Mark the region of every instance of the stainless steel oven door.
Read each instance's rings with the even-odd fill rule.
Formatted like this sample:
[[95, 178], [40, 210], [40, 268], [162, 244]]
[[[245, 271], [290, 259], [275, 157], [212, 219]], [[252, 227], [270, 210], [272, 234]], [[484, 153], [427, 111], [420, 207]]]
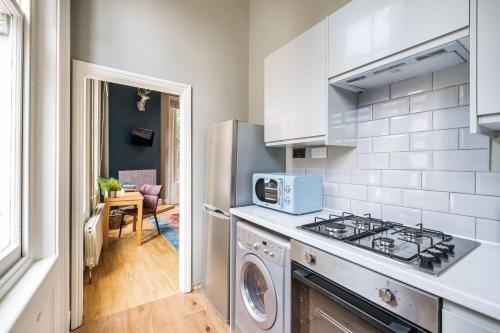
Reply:
[[293, 262], [292, 273], [292, 333], [320, 333], [324, 332], [333, 333], [377, 333], [381, 332], [396, 333], [417, 333], [429, 332], [389, 312], [324, 278], [304, 267]]
[[248, 313], [258, 327], [264, 331], [272, 327], [276, 319], [277, 313], [277, 300], [275, 288], [271, 277], [264, 263], [256, 256], [252, 254], [248, 254], [241, 260], [240, 271], [240, 291], [243, 302]]

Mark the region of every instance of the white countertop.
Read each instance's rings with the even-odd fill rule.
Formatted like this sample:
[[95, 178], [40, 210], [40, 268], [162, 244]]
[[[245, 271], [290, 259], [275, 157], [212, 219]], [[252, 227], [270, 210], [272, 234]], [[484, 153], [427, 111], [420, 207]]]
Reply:
[[231, 209], [229, 213], [288, 237], [333, 254], [435, 295], [496, 319], [500, 321], [500, 245], [482, 241], [480, 246], [464, 257], [438, 276], [433, 276], [405, 266], [391, 259], [363, 250], [342, 242], [328, 239], [297, 228], [301, 225], [313, 222], [315, 216], [326, 217], [330, 214], [339, 212], [329, 210], [296, 216], [257, 206], [246, 206]]

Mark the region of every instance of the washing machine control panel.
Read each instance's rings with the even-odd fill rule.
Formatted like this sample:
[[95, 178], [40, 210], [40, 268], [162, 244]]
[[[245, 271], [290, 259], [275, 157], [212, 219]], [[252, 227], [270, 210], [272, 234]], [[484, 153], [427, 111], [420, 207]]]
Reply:
[[238, 229], [238, 240], [241, 246], [243, 246], [262, 257], [272, 261], [280, 265], [285, 265], [284, 251], [284, 247], [280, 244], [260, 235], [256, 234], [251, 231], [243, 229]]

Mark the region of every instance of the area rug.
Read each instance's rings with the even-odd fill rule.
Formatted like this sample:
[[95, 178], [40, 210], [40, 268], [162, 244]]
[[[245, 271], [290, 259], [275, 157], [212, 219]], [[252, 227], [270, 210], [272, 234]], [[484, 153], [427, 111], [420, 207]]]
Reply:
[[[158, 220], [160, 231], [163, 237], [178, 250], [179, 248], [179, 214], [170, 214], [166, 215], [159, 215]], [[155, 221], [153, 216], [152, 216], [147, 219], [156, 229]]]

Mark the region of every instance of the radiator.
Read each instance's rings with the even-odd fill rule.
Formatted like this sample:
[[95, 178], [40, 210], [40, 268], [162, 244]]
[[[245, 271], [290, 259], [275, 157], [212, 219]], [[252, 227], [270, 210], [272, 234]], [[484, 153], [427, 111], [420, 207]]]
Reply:
[[102, 226], [104, 214], [104, 204], [102, 203], [97, 206], [97, 207], [93, 215], [89, 219], [86, 223], [84, 227], [84, 237], [85, 265], [89, 268], [90, 276], [91, 278], [91, 272], [94, 267], [98, 264], [101, 252], [103, 241], [103, 226]]

